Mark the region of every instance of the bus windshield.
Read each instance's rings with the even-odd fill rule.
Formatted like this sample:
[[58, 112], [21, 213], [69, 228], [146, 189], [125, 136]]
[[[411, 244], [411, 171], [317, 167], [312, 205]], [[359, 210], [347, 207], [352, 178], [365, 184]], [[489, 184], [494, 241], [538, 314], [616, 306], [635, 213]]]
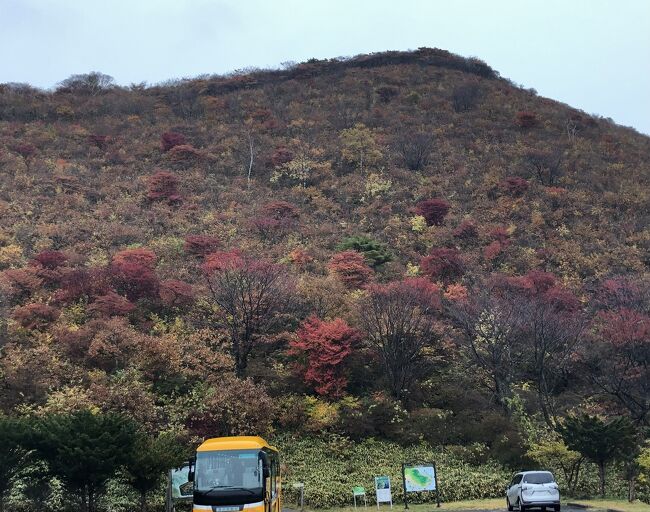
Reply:
[[263, 489], [263, 473], [262, 460], [259, 456], [259, 450], [226, 450], [222, 451], [197, 452], [195, 476], [195, 493], [213, 497], [228, 497], [230, 501], [239, 497], [243, 498], [243, 502], [251, 502], [262, 499]]

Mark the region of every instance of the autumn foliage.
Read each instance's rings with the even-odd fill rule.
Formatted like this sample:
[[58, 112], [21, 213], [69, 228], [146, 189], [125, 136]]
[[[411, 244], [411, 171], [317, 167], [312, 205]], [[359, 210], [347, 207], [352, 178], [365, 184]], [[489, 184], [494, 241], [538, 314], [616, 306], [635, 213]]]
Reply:
[[191, 145], [184, 144], [182, 145], [176, 145], [171, 148], [167, 153], [167, 158], [172, 162], [178, 163], [195, 161], [196, 160], [200, 160], [203, 158], [203, 154]]
[[446, 216], [452, 206], [447, 201], [440, 199], [428, 199], [418, 203], [415, 208], [415, 213], [425, 218], [429, 226], [435, 225], [437, 226], [442, 225]]
[[529, 182], [523, 178], [514, 176], [508, 177], [500, 183], [500, 187], [503, 191], [505, 193], [514, 197], [520, 197], [528, 190], [529, 186]]
[[135, 309], [135, 305], [125, 298], [112, 291], [110, 291], [104, 295], [96, 296], [88, 310], [100, 316], [110, 317], [115, 316], [124, 316], [129, 314]]
[[299, 216], [299, 211], [296, 206], [286, 201], [274, 201], [265, 204], [262, 208], [263, 213], [278, 221], [292, 219], [297, 219]]
[[179, 178], [172, 173], [167, 171], [160, 170], [148, 177], [148, 189], [147, 198], [152, 201], [165, 200], [171, 203], [175, 203], [180, 201], [181, 197], [178, 191]]
[[106, 149], [110, 140], [110, 137], [106, 135], [94, 134], [88, 135], [88, 141], [99, 149], [102, 150]]
[[274, 70], [250, 70], [146, 86], [120, 87], [99, 74], [73, 77], [53, 93], [17, 84], [0, 84], [0, 419], [9, 416], [39, 417], [74, 410], [125, 411], [152, 433], [174, 428], [190, 445], [205, 435], [275, 432], [281, 440], [318, 432], [337, 454], [351, 442], [369, 437], [449, 447], [449, 453], [518, 468], [537, 462], [525, 458], [531, 438], [549, 439], [569, 410], [605, 416], [627, 415], [644, 428], [650, 424], [648, 349], [650, 306], [648, 212], [650, 145], [648, 137], [518, 87], [480, 61], [424, 47], [412, 52], [390, 52], [293, 64]]
[[407, 394], [423, 368], [422, 351], [428, 347], [433, 350], [439, 341], [436, 325], [441, 307], [440, 288], [425, 278], [410, 278], [399, 281], [394, 281], [385, 285], [375, 284], [369, 287], [369, 293], [363, 302], [360, 311], [361, 324], [370, 341], [376, 348], [384, 370], [388, 388], [395, 398], [399, 398]]
[[31, 158], [36, 152], [36, 148], [32, 144], [28, 143], [19, 143], [14, 145], [12, 149], [18, 154], [25, 159]]
[[454, 248], [435, 248], [430, 251], [429, 255], [422, 258], [420, 266], [425, 274], [435, 280], [440, 280], [444, 282], [451, 282], [461, 277], [465, 270], [465, 266], [460, 251]]
[[294, 156], [293, 152], [285, 146], [281, 144], [281, 146], [276, 147], [272, 154], [270, 159], [270, 163], [272, 167], [279, 167], [293, 160]]
[[118, 292], [125, 295], [129, 300], [134, 301], [145, 298], [154, 299], [158, 297], [158, 289], [160, 285], [158, 278], [152, 269], [142, 264], [129, 262], [110, 265], [109, 273], [110, 278], [113, 285]]
[[142, 266], [152, 270], [156, 265], [157, 257], [155, 253], [149, 249], [145, 248], [135, 248], [133, 249], [128, 249], [120, 251], [114, 254], [112, 260], [113, 266], [121, 266], [130, 264]]
[[210, 389], [199, 405], [191, 408], [187, 413], [186, 426], [191, 433], [199, 438], [206, 438], [214, 436], [251, 435], [266, 435], [271, 429], [271, 424], [275, 414], [274, 402], [268, 395], [262, 386], [257, 385], [250, 379], [235, 379], [230, 377], [220, 380], [219, 385]]
[[466, 241], [477, 239], [479, 235], [478, 227], [474, 221], [470, 220], [464, 220], [453, 232], [454, 237]]
[[246, 263], [241, 251], [234, 249], [229, 251], [216, 251], [206, 256], [205, 261], [203, 265], [203, 269], [206, 274], [210, 275], [215, 272], [222, 272], [230, 270], [235, 270], [243, 268]]
[[12, 318], [16, 321], [23, 327], [29, 329], [43, 329], [56, 320], [60, 313], [57, 309], [46, 304], [38, 303], [32, 303], [15, 309], [13, 313]]
[[625, 308], [623, 308], [613, 311], [604, 311], [599, 313], [597, 321], [600, 328], [599, 333], [602, 337], [615, 346], [633, 349], [636, 345], [639, 350], [650, 350], [650, 347], [644, 347], [650, 343], [650, 316], [637, 311]]
[[219, 239], [215, 237], [207, 235], [189, 235], [185, 237], [184, 244], [184, 250], [186, 253], [198, 256], [206, 256], [206, 255], [216, 251], [220, 245]]
[[537, 125], [538, 123], [537, 115], [533, 112], [527, 111], [521, 111], [516, 114], [515, 122], [520, 128], [525, 129], [531, 128]]
[[171, 132], [164, 132], [161, 136], [161, 148], [163, 152], [166, 152], [177, 146], [186, 145], [186, 140], [185, 136], [179, 133], [169, 131]]
[[171, 279], [160, 282], [159, 293], [162, 303], [168, 307], [181, 307], [186, 306], [192, 303], [194, 299], [194, 293], [191, 285], [182, 281], [174, 279]]
[[355, 251], [350, 250], [337, 253], [330, 260], [327, 265], [328, 270], [333, 274], [348, 288], [358, 288], [362, 287], [370, 282], [374, 273], [371, 267], [368, 266], [363, 255]]
[[63, 253], [59, 251], [51, 251], [43, 251], [37, 254], [33, 259], [33, 263], [41, 266], [48, 269], [54, 269], [64, 264], [68, 260], [67, 256]]
[[71, 302], [81, 299], [86, 299], [93, 296], [103, 295], [109, 292], [111, 287], [109, 272], [105, 269], [101, 268], [75, 268], [68, 271], [63, 274], [59, 284], [59, 288], [55, 293], [55, 299], [64, 303]]
[[202, 267], [209, 291], [208, 298], [221, 310], [217, 320], [218, 324], [227, 326], [231, 344], [230, 350], [234, 363], [234, 370], [238, 376], [243, 376], [250, 356], [266, 337], [271, 336], [287, 322], [287, 316], [295, 307], [294, 294], [295, 284], [286, 267], [264, 259], [260, 259], [236, 250], [208, 254]]
[[355, 347], [362, 340], [362, 334], [357, 330], [349, 326], [344, 320], [337, 318], [331, 321], [324, 321], [312, 315], [304, 321], [296, 333], [297, 338], [290, 342], [290, 354], [298, 358], [297, 369], [301, 373], [306, 384], [313, 386], [317, 394], [333, 398], [339, 397], [344, 393], [347, 383], [345, 362], [352, 353]]

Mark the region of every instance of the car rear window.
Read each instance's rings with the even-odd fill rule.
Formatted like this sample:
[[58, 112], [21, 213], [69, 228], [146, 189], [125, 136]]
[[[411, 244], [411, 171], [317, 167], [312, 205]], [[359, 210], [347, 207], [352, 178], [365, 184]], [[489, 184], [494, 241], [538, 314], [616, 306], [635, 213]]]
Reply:
[[524, 483], [538, 484], [542, 484], [553, 483], [554, 479], [551, 473], [545, 472], [541, 472], [537, 473], [532, 473], [524, 475]]

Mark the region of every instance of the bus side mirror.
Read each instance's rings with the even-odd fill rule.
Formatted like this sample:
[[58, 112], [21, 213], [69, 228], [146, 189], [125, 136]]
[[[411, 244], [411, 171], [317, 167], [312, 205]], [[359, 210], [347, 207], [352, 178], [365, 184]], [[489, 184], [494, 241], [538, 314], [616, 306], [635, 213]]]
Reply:
[[191, 458], [189, 461], [188, 477], [188, 481], [190, 482], [194, 482], [195, 470], [195, 458]]

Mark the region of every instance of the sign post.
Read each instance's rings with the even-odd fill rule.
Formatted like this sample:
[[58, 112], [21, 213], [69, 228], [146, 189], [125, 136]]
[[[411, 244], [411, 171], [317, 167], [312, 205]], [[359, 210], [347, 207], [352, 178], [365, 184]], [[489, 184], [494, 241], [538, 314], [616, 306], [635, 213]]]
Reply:
[[375, 476], [375, 483], [376, 497], [377, 509], [380, 503], [390, 503], [391, 509], [393, 505], [392, 500], [390, 477], [388, 476]]
[[439, 491], [436, 466], [435, 462], [427, 462], [429, 463], [402, 464], [402, 474], [404, 490], [404, 495], [405, 509], [408, 509], [408, 492], [436, 492], [437, 507], [440, 507], [440, 495]]
[[301, 511], [304, 510], [304, 483], [302, 482], [296, 482], [292, 484], [292, 485], [294, 489], [299, 489], [300, 491], [300, 507]]
[[357, 497], [363, 497], [364, 503], [364, 507], [367, 507], [366, 496], [365, 488], [361, 486], [357, 486], [353, 487], [353, 497], [355, 510], [357, 507]]
[[407, 494], [407, 490], [405, 478], [405, 465], [406, 464], [402, 463], [402, 469], [403, 489], [403, 495], [404, 500], [405, 508], [407, 511], [409, 509], [408, 502]]

